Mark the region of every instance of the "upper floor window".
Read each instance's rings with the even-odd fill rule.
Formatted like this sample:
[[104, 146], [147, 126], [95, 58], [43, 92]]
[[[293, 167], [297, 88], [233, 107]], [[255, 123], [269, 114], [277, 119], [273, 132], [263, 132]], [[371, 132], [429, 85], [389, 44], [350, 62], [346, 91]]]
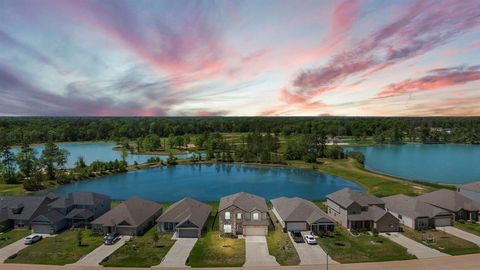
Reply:
[[236, 218], [238, 219], [242, 219], [242, 213], [237, 213]]
[[230, 212], [225, 212], [225, 220], [230, 220]]
[[259, 213], [253, 213], [253, 217], [252, 215], [253, 220], [259, 220]]

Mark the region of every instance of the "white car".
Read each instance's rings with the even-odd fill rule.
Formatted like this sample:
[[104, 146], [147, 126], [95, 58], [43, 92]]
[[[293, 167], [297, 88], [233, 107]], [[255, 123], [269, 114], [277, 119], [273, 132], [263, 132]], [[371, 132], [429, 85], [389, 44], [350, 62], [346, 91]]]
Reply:
[[317, 242], [314, 236], [312, 235], [305, 235], [304, 238], [305, 238], [305, 242], [308, 244], [315, 245], [313, 244], [317, 244]]
[[37, 234], [33, 234], [28, 236], [25, 238], [24, 244], [26, 245], [30, 245], [35, 243], [41, 240], [42, 238], [42, 236]]

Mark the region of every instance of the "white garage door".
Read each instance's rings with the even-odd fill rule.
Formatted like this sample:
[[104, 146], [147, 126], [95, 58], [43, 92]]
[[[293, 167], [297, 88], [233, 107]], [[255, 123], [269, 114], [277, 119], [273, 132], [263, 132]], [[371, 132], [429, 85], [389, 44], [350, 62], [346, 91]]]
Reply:
[[266, 235], [266, 226], [245, 226], [245, 235], [248, 236], [261, 236]]
[[305, 231], [307, 230], [307, 226], [305, 222], [288, 222], [287, 225], [287, 230], [290, 231]]
[[49, 234], [53, 233], [53, 229], [51, 225], [34, 225], [33, 227], [33, 231], [34, 233], [43, 234]]
[[450, 217], [439, 217], [435, 218], [435, 227], [439, 227], [450, 226], [452, 224], [451, 219]]

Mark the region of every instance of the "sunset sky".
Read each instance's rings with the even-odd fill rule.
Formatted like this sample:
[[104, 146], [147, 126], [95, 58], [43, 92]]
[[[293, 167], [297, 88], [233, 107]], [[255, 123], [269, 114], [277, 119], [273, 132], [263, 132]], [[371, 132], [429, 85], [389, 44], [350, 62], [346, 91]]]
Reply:
[[37, 115], [68, 116], [72, 115], [153, 116], [248, 116], [261, 115], [276, 116], [299, 115], [398, 116], [480, 115], [480, 0], [444, 1], [367, 1], [288, 0], [202, 1], [153, 1], [21, 0], [0, 0], [0, 115]]

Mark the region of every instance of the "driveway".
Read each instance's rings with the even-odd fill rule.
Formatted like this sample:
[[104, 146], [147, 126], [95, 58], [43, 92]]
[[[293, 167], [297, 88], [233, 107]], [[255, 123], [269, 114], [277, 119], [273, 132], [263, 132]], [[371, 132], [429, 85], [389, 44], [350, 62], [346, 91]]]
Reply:
[[437, 230], [440, 230], [455, 236], [474, 243], [480, 246], [480, 237], [471, 233], [456, 228], [452, 226], [447, 226], [445, 227], [437, 227]]
[[451, 256], [441, 252], [435, 249], [428, 247], [401, 234], [401, 233], [396, 232], [387, 234], [382, 232], [381, 235], [402, 246], [406, 248], [409, 254], [415, 255], [418, 259], [428, 258], [432, 258], [446, 256]]
[[[4, 262], [8, 257], [19, 252], [21, 250], [29, 246], [24, 244], [24, 238], [21, 239], [11, 244], [0, 249], [0, 262]], [[57, 235], [45, 235], [41, 234], [44, 238], [47, 237], [53, 237]]]
[[270, 255], [268, 249], [267, 241], [265, 236], [245, 236], [246, 250], [246, 260], [244, 266], [260, 267], [263, 266], [279, 266], [278, 262], [276, 261], [275, 257]]
[[[293, 239], [290, 233], [288, 233], [289, 236], [299, 256], [300, 260], [300, 265], [314, 265], [327, 264], [327, 255], [325, 251], [318, 245], [310, 245], [306, 243], [296, 243]], [[335, 261], [328, 255], [328, 264], [339, 264]], [[308, 234], [308, 232], [303, 232], [302, 235]]]
[[128, 241], [130, 240], [131, 236], [121, 236], [121, 239], [114, 244], [112, 245], [105, 245], [103, 244], [91, 252], [80, 259], [80, 260], [73, 264], [70, 265], [74, 266], [99, 266], [103, 259], [104, 259], [110, 255], [122, 246]]
[[198, 239], [196, 238], [177, 238], [174, 244], [163, 259], [159, 266], [162, 267], [184, 267], [186, 263], [188, 257], [190, 253]]

